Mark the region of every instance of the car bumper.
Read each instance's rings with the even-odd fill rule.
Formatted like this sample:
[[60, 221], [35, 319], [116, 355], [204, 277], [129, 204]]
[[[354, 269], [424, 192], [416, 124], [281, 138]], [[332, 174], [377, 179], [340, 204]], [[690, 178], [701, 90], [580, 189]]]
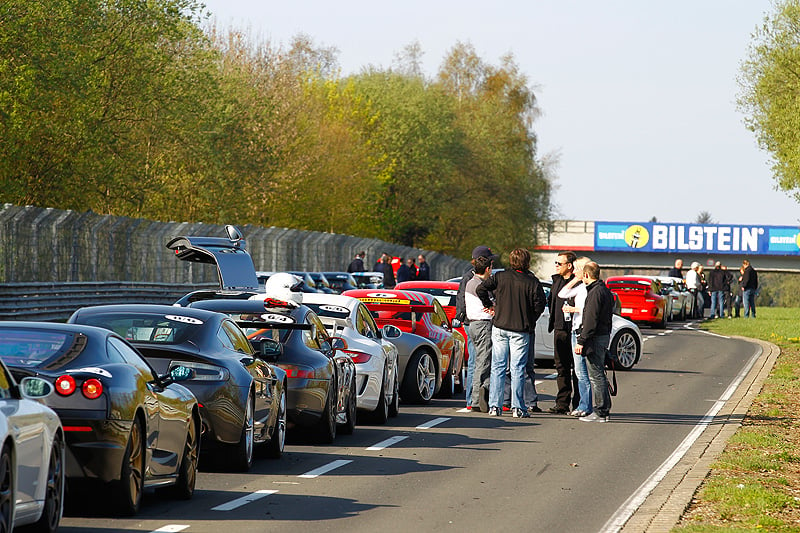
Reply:
[[319, 422], [326, 403], [330, 382], [327, 380], [288, 378], [287, 399], [287, 418], [290, 426], [312, 426]]
[[107, 482], [118, 480], [120, 476], [123, 457], [132, 425], [132, 420], [106, 420], [105, 411], [94, 413], [87, 413], [87, 418], [74, 418], [62, 417], [66, 445], [65, 474], [68, 479], [75, 480], [91, 479]]

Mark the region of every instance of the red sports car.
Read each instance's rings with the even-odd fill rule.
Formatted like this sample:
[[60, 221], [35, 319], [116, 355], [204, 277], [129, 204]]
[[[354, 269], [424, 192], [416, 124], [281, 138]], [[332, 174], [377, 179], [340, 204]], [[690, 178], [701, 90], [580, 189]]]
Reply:
[[451, 396], [454, 391], [453, 364], [463, 353], [466, 340], [460, 332], [454, 330], [441, 304], [432, 296], [425, 293], [406, 290], [370, 289], [344, 291], [343, 295], [354, 297], [364, 302], [373, 315], [379, 327], [389, 324], [395, 325], [402, 331], [412, 333], [428, 339], [434, 343], [439, 352], [433, 363], [435, 369], [426, 368], [432, 362], [423, 360], [416, 362], [400, 361], [403, 378], [401, 397], [413, 397], [420, 372], [429, 373], [433, 370], [438, 374], [435, 390], [445, 396]]
[[618, 296], [621, 306], [621, 315], [635, 322], [645, 322], [665, 328], [668, 320], [666, 297], [661, 295], [660, 281], [647, 276], [626, 275], [606, 278], [606, 284], [610, 290]]
[[[395, 286], [395, 290], [410, 290], [427, 293], [433, 296], [442, 306], [447, 316], [449, 325], [451, 324], [456, 314], [456, 297], [459, 287], [459, 282], [441, 281], [407, 281], [399, 283]], [[467, 335], [462, 324], [455, 328], [465, 338], [464, 349], [461, 353], [461, 357], [457, 357], [452, 364], [453, 372], [457, 390], [463, 390], [464, 382], [464, 376], [462, 376], [462, 369], [466, 371], [466, 364], [468, 360], [468, 352], [466, 343]]]

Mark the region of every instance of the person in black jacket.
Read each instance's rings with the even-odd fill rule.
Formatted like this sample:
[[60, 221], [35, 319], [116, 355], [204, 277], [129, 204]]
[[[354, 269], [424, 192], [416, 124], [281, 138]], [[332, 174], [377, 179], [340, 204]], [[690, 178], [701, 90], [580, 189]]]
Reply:
[[364, 272], [365, 270], [363, 260], [366, 255], [366, 251], [359, 251], [355, 256], [347, 268], [347, 273], [360, 272]]
[[[524, 393], [526, 368], [530, 348], [534, 341], [536, 321], [546, 307], [546, 297], [537, 277], [529, 270], [530, 262], [530, 253], [526, 249], [518, 248], [510, 252], [509, 259], [510, 268], [496, 273], [481, 283], [476, 289], [476, 294], [490, 314], [493, 314], [492, 329], [492, 362], [490, 384], [489, 415], [501, 416], [506, 367], [510, 360], [512, 392], [511, 403], [513, 417], [525, 418], [530, 416], [525, 408]], [[495, 302], [489, 296], [490, 291], [494, 293]]]
[[751, 313], [754, 319], [756, 315], [755, 299], [758, 286], [758, 278], [756, 270], [750, 264], [749, 260], [745, 259], [742, 263], [743, 271], [740, 283], [743, 293], [744, 318], [749, 318]]
[[557, 375], [557, 386], [556, 405], [550, 408], [549, 412], [556, 414], [567, 414], [579, 404], [579, 398], [577, 380], [573, 375], [573, 355], [571, 339], [571, 317], [569, 313], [564, 313], [562, 308], [565, 303], [575, 304], [558, 297], [559, 291], [574, 278], [574, 262], [577, 257], [575, 253], [570, 251], [565, 251], [558, 254], [555, 261], [555, 268], [556, 272], [552, 277], [552, 284], [549, 299], [549, 312], [548, 332], [553, 332], [554, 348], [554, 364]]
[[610, 338], [614, 305], [613, 295], [600, 278], [600, 266], [594, 261], [585, 264], [583, 271], [583, 281], [587, 289], [587, 295], [583, 311], [583, 320], [575, 349], [575, 353], [585, 357], [588, 365], [589, 375], [593, 393], [593, 412], [578, 419], [589, 422], [608, 422], [611, 405], [611, 400], [608, 387], [608, 382], [605, 372], [605, 361]]

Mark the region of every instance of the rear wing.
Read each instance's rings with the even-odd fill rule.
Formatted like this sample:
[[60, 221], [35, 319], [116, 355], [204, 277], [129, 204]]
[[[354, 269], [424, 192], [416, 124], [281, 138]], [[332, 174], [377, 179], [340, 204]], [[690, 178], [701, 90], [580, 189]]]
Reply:
[[258, 291], [259, 285], [254, 264], [251, 257], [245, 248], [246, 244], [239, 231], [234, 226], [226, 226], [227, 238], [199, 236], [181, 236], [173, 238], [166, 244], [167, 248], [174, 250], [177, 258], [181, 260], [216, 265], [220, 284], [220, 289], [226, 291]]
[[388, 311], [399, 312], [428, 313], [433, 313], [435, 310], [434, 306], [423, 304], [404, 304], [376, 303], [372, 303], [362, 300], [370, 311]]

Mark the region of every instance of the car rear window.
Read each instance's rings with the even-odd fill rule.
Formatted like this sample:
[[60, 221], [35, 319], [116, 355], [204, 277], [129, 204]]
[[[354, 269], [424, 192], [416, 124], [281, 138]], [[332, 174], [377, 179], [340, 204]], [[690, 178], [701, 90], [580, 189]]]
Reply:
[[8, 365], [14, 367], [37, 367], [48, 361], [64, 358], [70, 358], [80, 352], [86, 344], [86, 337], [75, 333], [69, 332], [23, 329], [8, 329], [4, 328], [0, 334], [0, 357]]
[[81, 321], [86, 324], [111, 330], [132, 343], [161, 344], [179, 344], [199, 334], [203, 326], [203, 321], [195, 318], [181, 315], [178, 308], [175, 315], [156, 314], [152, 315], [140, 314], [107, 314], [90, 316]]

